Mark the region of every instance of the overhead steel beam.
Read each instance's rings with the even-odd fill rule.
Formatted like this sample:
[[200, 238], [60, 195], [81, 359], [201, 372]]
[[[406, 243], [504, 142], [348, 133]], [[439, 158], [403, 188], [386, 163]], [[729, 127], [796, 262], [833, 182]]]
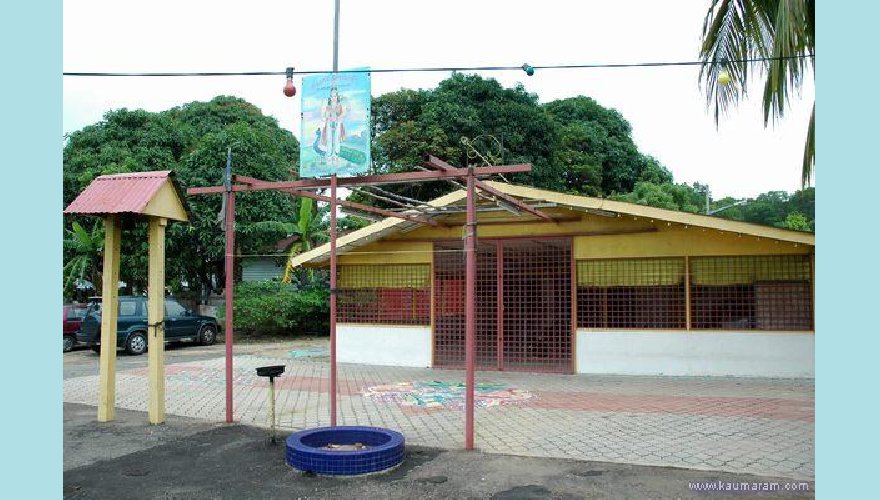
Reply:
[[[421, 181], [442, 180], [452, 178], [463, 178], [467, 176], [467, 169], [461, 168], [454, 168], [450, 171], [424, 171], [339, 178], [336, 184], [340, 187], [371, 185], [400, 184]], [[241, 184], [232, 186], [233, 192], [319, 188], [330, 188], [330, 181], [326, 179], [304, 179], [306, 180], [290, 181], [266, 182], [262, 181], [251, 184]], [[488, 176], [501, 173], [518, 173], [531, 171], [532, 164], [518, 164], [516, 165], [481, 167], [475, 169], [475, 176]], [[225, 186], [212, 186], [210, 187], [192, 187], [187, 189], [187, 194], [193, 195], [221, 193], [225, 192]]]
[[[380, 215], [386, 217], [393, 217], [436, 227], [447, 227], [446, 225], [431, 219], [399, 212], [393, 212], [355, 202], [351, 202], [346, 200], [336, 200], [337, 205], [361, 211]], [[296, 196], [301, 196], [328, 203], [333, 200], [329, 197], [320, 195], [308, 191], [298, 190], [282, 190]]]
[[[447, 227], [447, 226], [431, 219], [405, 213], [394, 212], [350, 201], [337, 199], [336, 203], [344, 207], [375, 214], [385, 217], [393, 217], [436, 227]], [[332, 201], [332, 198], [307, 191], [299, 189], [282, 189], [281, 191], [297, 196], [300, 196], [328, 203]], [[235, 175], [232, 180], [248, 185], [254, 185], [267, 182], [253, 177]]]

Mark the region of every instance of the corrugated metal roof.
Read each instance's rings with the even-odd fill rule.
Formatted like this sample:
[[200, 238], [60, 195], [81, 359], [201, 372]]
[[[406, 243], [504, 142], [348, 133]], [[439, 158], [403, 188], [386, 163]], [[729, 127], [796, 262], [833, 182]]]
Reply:
[[[613, 214], [625, 214], [755, 236], [815, 246], [815, 238], [814, 234], [690, 213], [584, 196], [572, 195], [551, 191], [499, 182], [485, 181], [491, 186], [505, 193], [524, 200], [553, 202], [563, 206], [575, 207]], [[337, 239], [337, 254], [341, 255], [347, 252], [417, 224], [400, 219], [390, 217]], [[292, 258], [290, 264], [294, 267], [325, 262], [329, 257], [329, 244], [325, 244]], [[458, 190], [431, 201], [427, 204], [434, 207], [445, 207], [466, 199], [465, 190]]]
[[[173, 180], [173, 175], [171, 171], [154, 171], [105, 175], [97, 177], [63, 212], [73, 214], [112, 214], [129, 213], [140, 214], [154, 196], [167, 180]], [[179, 195], [181, 190], [174, 183]], [[181, 200], [186, 205], [183, 196]]]

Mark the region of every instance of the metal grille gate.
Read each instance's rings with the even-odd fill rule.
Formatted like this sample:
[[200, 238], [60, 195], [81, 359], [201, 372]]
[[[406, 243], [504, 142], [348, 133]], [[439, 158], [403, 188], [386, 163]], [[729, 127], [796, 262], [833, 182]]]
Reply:
[[[476, 279], [476, 326], [475, 333], [476, 367], [483, 370], [534, 371], [572, 373], [572, 267], [571, 240], [566, 238], [537, 239], [478, 240]], [[465, 364], [465, 258], [461, 241], [435, 242], [434, 268], [435, 304], [434, 345], [434, 366], [445, 368], [463, 368]]]

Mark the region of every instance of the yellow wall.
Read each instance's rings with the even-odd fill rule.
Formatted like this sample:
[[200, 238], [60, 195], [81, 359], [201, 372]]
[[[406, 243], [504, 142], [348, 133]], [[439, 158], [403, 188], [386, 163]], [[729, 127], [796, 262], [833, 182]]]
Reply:
[[432, 263], [433, 246], [432, 242], [375, 242], [355, 249], [348, 253], [339, 256], [339, 265], [363, 264], [416, 263]]
[[785, 254], [810, 254], [813, 250], [812, 246], [749, 236], [745, 236], [709, 229], [694, 227], [658, 227], [657, 232], [624, 235], [576, 237], [573, 242], [575, 259], [646, 257], [679, 256], [701, 256]]
[[[510, 214], [492, 213], [480, 213], [478, 220], [478, 238], [500, 238], [516, 236], [540, 236], [590, 234], [573, 237], [575, 259], [681, 256], [791, 254], [813, 254], [812, 246], [716, 230], [627, 216], [607, 217], [562, 209], [543, 209], [560, 217], [581, 217], [578, 221], [556, 223], [536, 222], [530, 217], [518, 218]], [[431, 262], [432, 240], [457, 239], [463, 237], [462, 214], [457, 214], [449, 223], [451, 227], [422, 227], [407, 233], [390, 235], [387, 240], [381, 240], [356, 249], [340, 258], [340, 264], [361, 263], [366, 264]], [[479, 226], [480, 222], [493, 222], [512, 221], [521, 223]]]

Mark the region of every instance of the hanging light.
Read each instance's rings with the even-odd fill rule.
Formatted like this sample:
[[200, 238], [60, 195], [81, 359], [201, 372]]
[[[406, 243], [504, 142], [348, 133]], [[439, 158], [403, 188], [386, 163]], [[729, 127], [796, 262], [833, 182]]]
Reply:
[[288, 97], [292, 97], [296, 95], [296, 88], [293, 82], [293, 74], [294, 68], [289, 66], [286, 70], [286, 83], [283, 89], [284, 95]]
[[729, 70], [728, 71], [729, 62], [727, 58], [723, 58], [720, 60], [721, 68], [718, 73], [717, 77], [717, 81], [720, 85], [725, 86], [729, 84], [731, 80], [731, 76]]
[[533, 67], [527, 63], [522, 64], [522, 69], [527, 75], [528, 76], [533, 76], [534, 72], [534, 67]]

